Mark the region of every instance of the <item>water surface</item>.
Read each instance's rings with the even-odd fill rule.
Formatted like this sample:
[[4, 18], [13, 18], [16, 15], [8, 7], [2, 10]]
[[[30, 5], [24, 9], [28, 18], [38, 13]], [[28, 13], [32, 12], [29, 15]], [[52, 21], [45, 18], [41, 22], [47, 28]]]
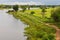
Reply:
[[23, 35], [25, 25], [20, 21], [16, 19], [11, 15], [10, 16], [7, 12], [6, 14], [7, 10], [0, 10], [0, 40], [25, 40], [24, 33]]

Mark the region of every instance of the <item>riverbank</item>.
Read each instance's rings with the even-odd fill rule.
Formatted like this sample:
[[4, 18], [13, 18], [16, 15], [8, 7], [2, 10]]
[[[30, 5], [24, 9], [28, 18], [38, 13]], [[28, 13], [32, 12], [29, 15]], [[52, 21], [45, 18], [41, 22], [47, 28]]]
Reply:
[[[24, 12], [19, 11], [15, 12], [11, 12], [9, 13], [15, 17], [15, 18], [20, 20], [24, 22], [22, 23], [28, 24], [26, 25], [30, 25], [29, 26], [25, 28], [25, 35], [27, 36], [27, 40], [43, 40], [47, 39], [48, 40], [48, 39], [53, 40], [55, 40], [55, 29], [52, 28], [47, 26], [40, 22], [42, 21], [46, 21], [48, 19], [44, 19], [44, 20], [40, 17], [42, 16], [38, 14], [41, 12], [42, 11], [37, 10], [33, 11], [37, 13], [33, 14], [29, 14], [32, 13], [30, 12], [34, 10], [28, 10]], [[35, 15], [37, 14], [40, 16]], [[48, 10], [48, 12], [49, 12], [49, 11]], [[50, 12], [51, 12], [51, 11], [50, 10]], [[53, 30], [53, 31], [52, 32], [52, 30]], [[43, 36], [43, 37], [42, 38], [42, 36]], [[51, 37], [51, 38], [50, 39], [50, 37]]]

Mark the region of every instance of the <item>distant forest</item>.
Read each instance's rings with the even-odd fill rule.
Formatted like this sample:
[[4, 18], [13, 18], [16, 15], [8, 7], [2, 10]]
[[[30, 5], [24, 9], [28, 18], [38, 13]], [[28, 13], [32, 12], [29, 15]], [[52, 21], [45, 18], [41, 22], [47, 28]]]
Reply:
[[[30, 8], [39, 7], [39, 8], [44, 7], [49, 8], [47, 7], [52, 7], [52, 8], [60, 6], [60, 5], [19, 5], [19, 7], [22, 6], [29, 6]], [[3, 8], [8, 8], [9, 9], [13, 7], [15, 5], [4, 5], [0, 4], [0, 10], [1, 8], [5, 9]]]

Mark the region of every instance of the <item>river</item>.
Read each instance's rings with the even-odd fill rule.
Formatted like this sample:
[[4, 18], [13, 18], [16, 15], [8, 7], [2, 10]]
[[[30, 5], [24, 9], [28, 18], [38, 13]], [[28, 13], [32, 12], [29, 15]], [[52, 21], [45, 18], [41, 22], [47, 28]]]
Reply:
[[15, 19], [11, 14], [10, 16], [7, 12], [6, 14], [7, 10], [0, 10], [0, 40], [26, 40], [26, 37], [24, 37], [24, 32], [23, 34], [24, 30], [24, 29], [26, 25], [21, 22], [22, 21]]

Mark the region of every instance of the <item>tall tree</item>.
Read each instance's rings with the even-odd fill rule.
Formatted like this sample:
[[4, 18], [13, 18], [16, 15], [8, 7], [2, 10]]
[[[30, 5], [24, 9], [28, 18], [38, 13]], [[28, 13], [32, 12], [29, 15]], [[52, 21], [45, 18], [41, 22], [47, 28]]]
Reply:
[[42, 14], [41, 12], [43, 19], [45, 16], [44, 17], [46, 10], [45, 11], [46, 7], [46, 6], [45, 5], [40, 7], [42, 10]]
[[13, 5], [13, 9], [16, 11], [18, 11], [19, 6], [17, 5]]
[[25, 5], [21, 5], [20, 7], [24, 13], [25, 9], [26, 11], [27, 6]]

